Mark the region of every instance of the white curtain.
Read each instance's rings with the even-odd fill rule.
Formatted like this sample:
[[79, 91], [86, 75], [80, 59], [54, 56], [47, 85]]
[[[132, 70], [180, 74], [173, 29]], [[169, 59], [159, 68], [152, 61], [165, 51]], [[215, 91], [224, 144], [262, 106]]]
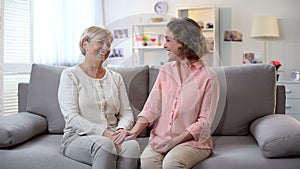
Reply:
[[34, 0], [34, 13], [33, 48], [33, 58], [35, 63], [40, 63], [54, 65], [64, 65], [68, 66], [77, 64], [80, 55], [79, 44], [80, 36], [85, 28], [94, 25], [102, 25], [102, 20], [103, 16], [102, 9], [102, 0]]

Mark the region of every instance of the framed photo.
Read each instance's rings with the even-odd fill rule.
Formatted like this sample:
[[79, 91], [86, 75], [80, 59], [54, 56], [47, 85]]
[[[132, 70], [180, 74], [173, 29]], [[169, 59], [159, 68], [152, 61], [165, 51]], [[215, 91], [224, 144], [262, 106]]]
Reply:
[[123, 58], [124, 57], [124, 53], [123, 48], [113, 48], [110, 53], [109, 58]]
[[114, 37], [116, 39], [124, 38], [128, 38], [128, 29], [118, 29], [113, 31]]
[[259, 56], [258, 58], [254, 52], [244, 52], [243, 55], [243, 64], [253, 64], [262, 63], [262, 60]]
[[224, 34], [224, 41], [233, 41], [242, 42], [242, 33], [241, 33], [237, 31], [225, 31]]

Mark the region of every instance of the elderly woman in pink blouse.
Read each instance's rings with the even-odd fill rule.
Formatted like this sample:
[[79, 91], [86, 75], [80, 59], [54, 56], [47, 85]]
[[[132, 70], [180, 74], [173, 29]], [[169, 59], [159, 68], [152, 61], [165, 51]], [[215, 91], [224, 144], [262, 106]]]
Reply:
[[[137, 122], [131, 131], [127, 131], [127, 137], [123, 138], [126, 140], [136, 137], [144, 128], [151, 125], [158, 116], [158, 119], [151, 133], [148, 144], [141, 156], [141, 164], [143, 169], [161, 168], [166, 169], [192, 168], [197, 163], [209, 157], [212, 152], [212, 140], [210, 128], [216, 113], [217, 104], [219, 97], [219, 85], [216, 73], [207, 65], [202, 57], [208, 53], [207, 42], [200, 29], [198, 24], [193, 20], [188, 18], [183, 18], [172, 21], [167, 25], [166, 40], [164, 47], [169, 53], [169, 62], [162, 66], [150, 95], [141, 113], [139, 114]], [[119, 137], [119, 142], [123, 139]]]

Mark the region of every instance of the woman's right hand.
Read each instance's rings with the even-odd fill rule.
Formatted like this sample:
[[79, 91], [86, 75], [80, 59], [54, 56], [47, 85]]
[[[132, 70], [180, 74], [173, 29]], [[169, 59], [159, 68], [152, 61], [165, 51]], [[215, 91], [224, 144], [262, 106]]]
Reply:
[[137, 135], [134, 131], [130, 130], [132, 131], [127, 131], [127, 134], [125, 138], [124, 139], [124, 140], [128, 140], [136, 138], [138, 134]]
[[119, 130], [112, 134], [114, 143], [118, 144], [123, 142], [124, 140], [128, 140], [136, 138], [139, 134], [144, 129], [148, 126], [148, 120], [144, 117], [138, 117], [138, 118], [135, 125], [134, 126], [130, 131], [124, 130]]
[[120, 153], [121, 151], [121, 143], [123, 142], [116, 142], [114, 141], [115, 137], [115, 133], [112, 132], [108, 130], [105, 130], [103, 134], [103, 136], [110, 138], [114, 143], [116, 147], [117, 152]]
[[123, 141], [135, 138], [136, 137], [134, 133], [135, 132], [123, 130], [119, 130], [117, 131], [116, 132], [112, 134], [113, 140], [114, 143], [117, 144], [121, 144]]
[[110, 138], [112, 141], [114, 137], [113, 136], [113, 132], [109, 131], [110, 130], [105, 130], [103, 134], [103, 136]]

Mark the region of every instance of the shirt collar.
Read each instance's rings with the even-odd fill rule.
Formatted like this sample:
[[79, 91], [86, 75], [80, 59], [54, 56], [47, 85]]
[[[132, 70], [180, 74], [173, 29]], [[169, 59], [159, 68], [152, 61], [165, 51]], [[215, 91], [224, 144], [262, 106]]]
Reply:
[[[191, 70], [195, 70], [196, 69], [194, 68], [199, 69], [205, 65], [205, 63], [201, 58], [200, 60], [196, 62], [191, 65], [190, 65], [189, 69]], [[173, 61], [172, 66], [177, 66], [175, 65], [180, 64], [179, 61]]]

